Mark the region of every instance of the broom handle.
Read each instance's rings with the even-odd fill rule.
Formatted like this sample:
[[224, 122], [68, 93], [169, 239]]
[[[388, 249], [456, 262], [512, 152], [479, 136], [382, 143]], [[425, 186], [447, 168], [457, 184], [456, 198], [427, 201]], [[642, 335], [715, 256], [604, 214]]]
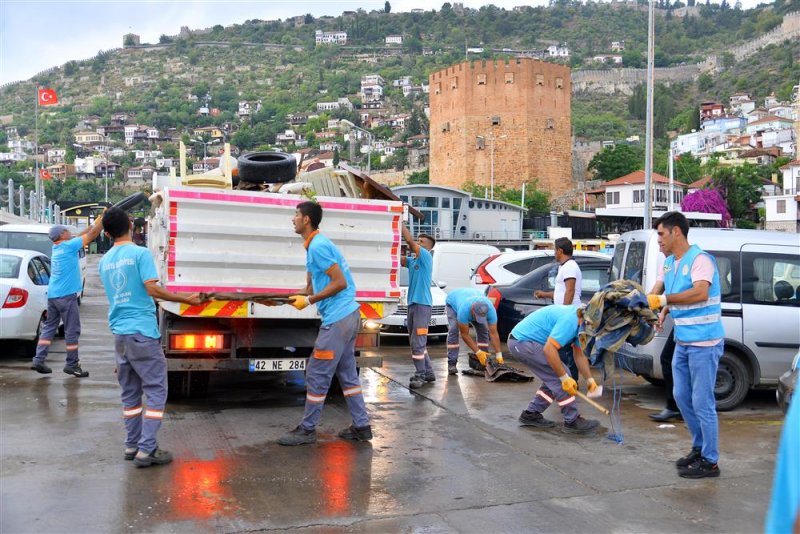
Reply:
[[576, 391], [576, 395], [591, 405], [596, 409], [606, 415], [609, 415], [609, 411], [604, 407], [592, 399], [588, 397], [580, 391]]

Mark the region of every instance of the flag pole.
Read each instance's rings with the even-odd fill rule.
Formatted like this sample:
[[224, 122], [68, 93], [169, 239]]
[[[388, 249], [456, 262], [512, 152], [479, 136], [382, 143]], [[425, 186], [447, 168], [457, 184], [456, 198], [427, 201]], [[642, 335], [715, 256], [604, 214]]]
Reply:
[[36, 101], [35, 124], [35, 150], [34, 154], [35, 164], [35, 190], [37, 213], [31, 213], [31, 216], [35, 218], [36, 221], [41, 221], [41, 210], [40, 208], [42, 189], [38, 158], [38, 124], [39, 102], [39, 91], [40, 87], [36, 83]]

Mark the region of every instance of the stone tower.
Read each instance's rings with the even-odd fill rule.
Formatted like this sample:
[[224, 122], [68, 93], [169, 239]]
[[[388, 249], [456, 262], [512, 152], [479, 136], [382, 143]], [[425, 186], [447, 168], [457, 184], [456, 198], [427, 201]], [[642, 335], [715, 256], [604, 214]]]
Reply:
[[537, 181], [539, 189], [550, 193], [551, 198], [562, 196], [573, 188], [571, 165], [571, 88], [570, 69], [566, 66], [525, 58], [507, 60], [464, 62], [430, 74], [430, 183], [458, 188], [467, 180], [490, 188], [493, 176], [494, 184], [520, 189], [523, 183]]

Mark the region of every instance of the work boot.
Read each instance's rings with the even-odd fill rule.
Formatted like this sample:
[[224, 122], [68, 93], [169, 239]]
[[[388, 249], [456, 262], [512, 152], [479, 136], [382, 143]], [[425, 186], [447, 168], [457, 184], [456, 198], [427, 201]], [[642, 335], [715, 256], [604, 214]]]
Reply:
[[133, 459], [133, 464], [137, 467], [142, 468], [157, 465], [163, 465], [172, 462], [173, 458], [172, 454], [170, 452], [156, 448], [155, 450], [148, 454], [143, 451], [138, 451]]
[[436, 378], [433, 372], [432, 371], [427, 373], [426, 373], [424, 377], [425, 382], [430, 383], [435, 382]]
[[701, 457], [687, 466], [679, 468], [678, 472], [680, 477], [693, 479], [711, 477], [717, 477], [721, 474], [717, 464], [709, 462], [704, 458]]
[[522, 427], [523, 426], [531, 426], [541, 428], [550, 428], [555, 426], [555, 422], [544, 418], [542, 414], [538, 412], [525, 410], [521, 414], [518, 419]]
[[315, 443], [316, 441], [316, 434], [315, 430], [306, 430], [300, 426], [297, 427], [278, 439], [276, 443], [286, 446], [292, 446]]
[[415, 373], [411, 378], [409, 384], [409, 389], [417, 389], [421, 387], [426, 384], [425, 378], [425, 374]]
[[31, 369], [36, 371], [41, 374], [48, 374], [52, 373], [52, 369], [43, 363], [34, 363], [31, 367]]
[[359, 441], [370, 441], [373, 437], [370, 425], [359, 427], [352, 425], [347, 428], [339, 432], [338, 436], [343, 439]]
[[135, 457], [138, 451], [138, 448], [126, 448], [124, 452], [124, 459], [127, 461], [132, 461]]
[[681, 412], [672, 410], [666, 408], [656, 414], [649, 414], [649, 418], [654, 421], [659, 422], [665, 422], [669, 421], [674, 418], [678, 419], [682, 419]]
[[687, 467], [696, 461], [702, 458], [701, 452], [701, 448], [697, 447], [693, 447], [690, 452], [690, 453], [685, 456], [678, 459], [675, 463], [676, 467], [680, 468]]
[[599, 421], [591, 419], [589, 420], [585, 419], [581, 416], [578, 416], [575, 420], [569, 423], [565, 421], [562, 429], [564, 433], [587, 434], [595, 430], [599, 425]]
[[449, 363], [448, 366], [448, 374], [451, 375], [456, 375], [458, 374], [458, 370], [456, 364], [457, 363]]
[[89, 376], [89, 372], [83, 371], [81, 368], [79, 363], [77, 363], [73, 366], [68, 365], [63, 368], [64, 373], [80, 378], [84, 378]]

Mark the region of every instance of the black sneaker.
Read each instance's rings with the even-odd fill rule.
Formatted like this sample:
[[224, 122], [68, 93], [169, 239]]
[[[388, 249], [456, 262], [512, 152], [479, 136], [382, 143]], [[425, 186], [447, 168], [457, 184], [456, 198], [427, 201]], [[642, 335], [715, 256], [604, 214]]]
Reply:
[[458, 374], [458, 370], [456, 364], [454, 363], [452, 364], [448, 364], [448, 374], [451, 375], [456, 375]]
[[676, 467], [681, 468], [686, 467], [690, 465], [701, 458], [701, 448], [693, 447], [690, 452], [690, 453], [685, 456], [678, 459], [675, 463]]
[[583, 418], [582, 416], [578, 416], [575, 420], [569, 423], [565, 421], [562, 429], [564, 433], [587, 434], [595, 430], [599, 425], [599, 421], [591, 419], [589, 420]]
[[300, 426], [297, 427], [278, 439], [276, 443], [286, 446], [292, 446], [315, 443], [316, 441], [316, 434], [315, 430], [305, 430]]
[[172, 454], [170, 452], [157, 448], [149, 454], [145, 455], [142, 451], [138, 451], [133, 458], [133, 464], [137, 467], [141, 468], [148, 467], [155, 465], [164, 465], [172, 462], [173, 458]]
[[124, 459], [127, 461], [132, 461], [135, 457], [138, 451], [138, 448], [128, 449], [126, 448], [124, 452]]
[[693, 479], [711, 477], [718, 477], [720, 474], [720, 470], [715, 462], [714, 464], [701, 457], [689, 465], [684, 467], [679, 468], [678, 472], [680, 477]]
[[425, 376], [417, 373], [412, 376], [409, 383], [409, 389], [417, 389], [421, 387], [426, 384]]
[[523, 426], [530, 426], [542, 428], [551, 428], [555, 426], [555, 422], [544, 418], [541, 413], [532, 411], [525, 410], [521, 414], [518, 419], [522, 427]]
[[436, 378], [433, 372], [429, 372], [431, 373], [426, 373], [424, 377], [425, 382], [431, 383], [436, 381]]
[[47, 366], [43, 363], [37, 363], [39, 364], [34, 364], [30, 367], [31, 369], [36, 371], [41, 374], [48, 374], [52, 373], [52, 369]]
[[81, 370], [80, 364], [77, 364], [73, 366], [68, 365], [63, 368], [64, 373], [80, 378], [84, 378], [89, 376], [89, 372]]
[[338, 436], [343, 439], [359, 441], [370, 441], [373, 437], [370, 424], [362, 427], [357, 427], [352, 425], [347, 428], [339, 432]]

